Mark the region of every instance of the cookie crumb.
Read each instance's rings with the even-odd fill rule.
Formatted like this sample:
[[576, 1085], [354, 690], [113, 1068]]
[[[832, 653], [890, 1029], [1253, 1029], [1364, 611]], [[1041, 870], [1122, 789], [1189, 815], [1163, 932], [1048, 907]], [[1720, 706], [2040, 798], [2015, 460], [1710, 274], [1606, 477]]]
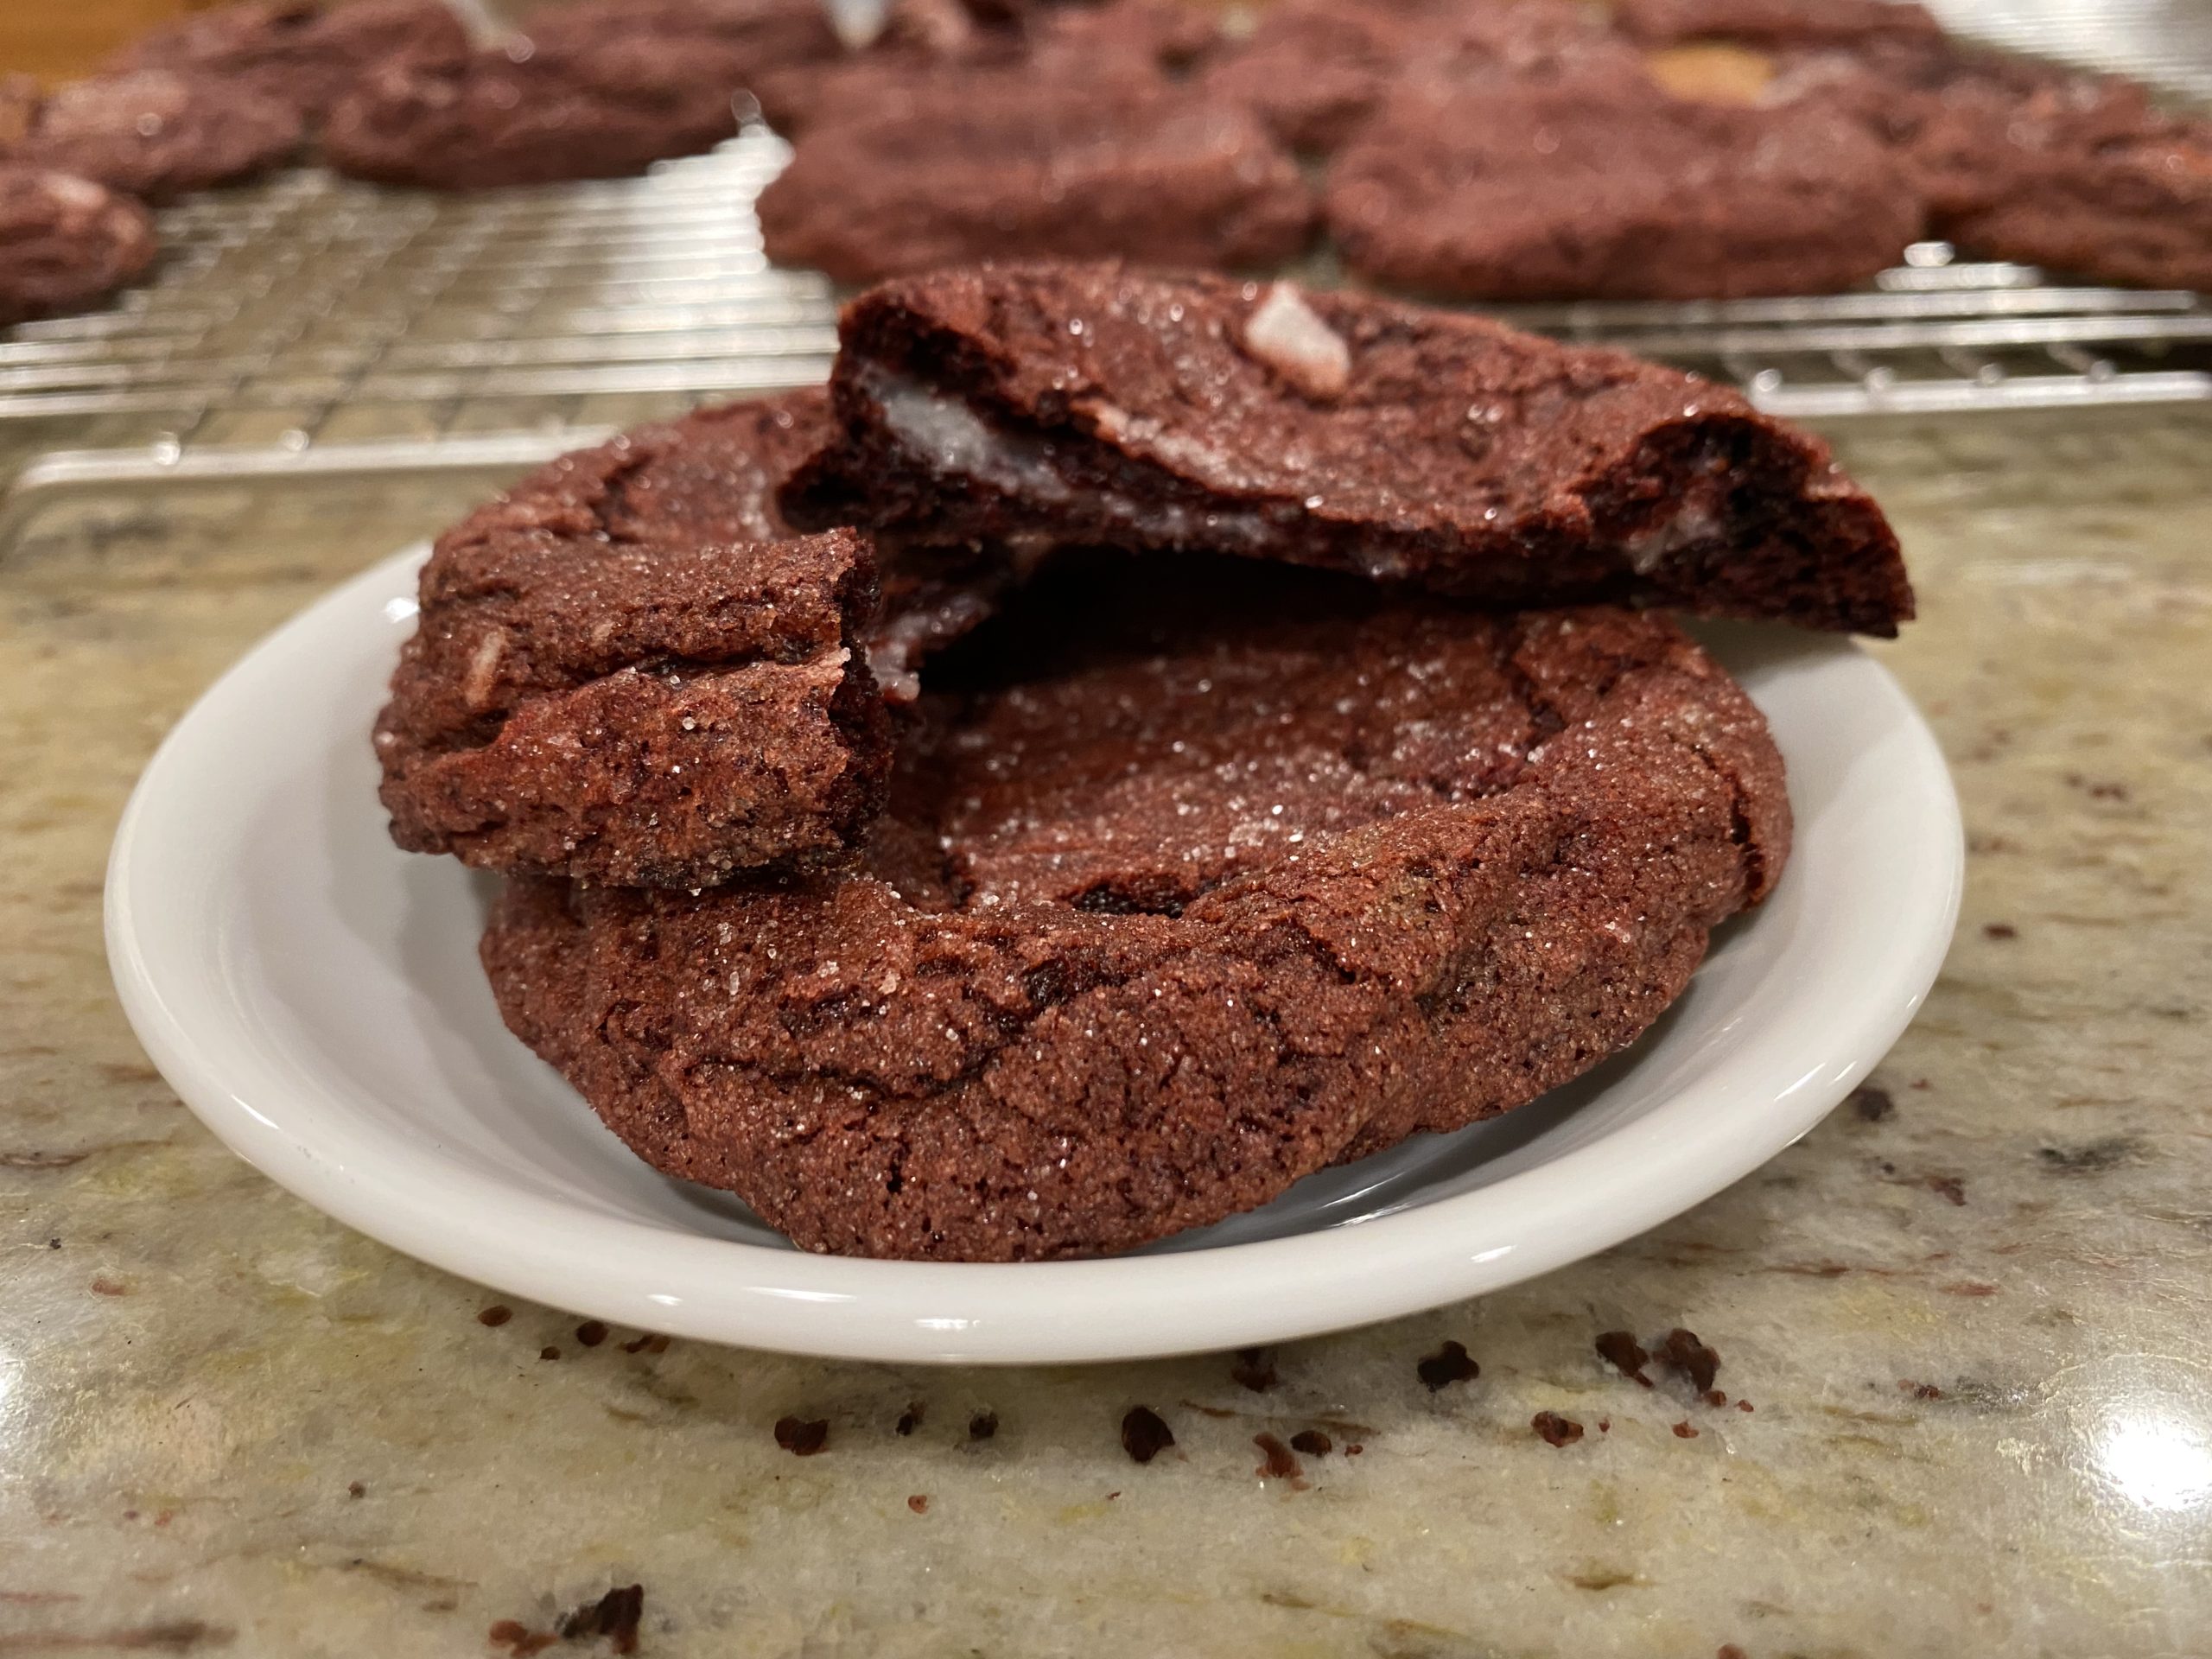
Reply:
[[829, 1422], [825, 1420], [804, 1420], [795, 1415], [786, 1415], [777, 1421], [772, 1431], [778, 1446], [796, 1456], [804, 1457], [814, 1455], [825, 1449], [829, 1435]]
[[1300, 1453], [1313, 1456], [1326, 1456], [1333, 1448], [1333, 1442], [1328, 1434], [1319, 1430], [1306, 1429], [1294, 1434], [1289, 1443], [1292, 1449]]
[[918, 1516], [926, 1514], [929, 1507], [929, 1500], [926, 1495], [917, 1494], [907, 1497], [906, 1504], [910, 1510]]
[[604, 1343], [609, 1336], [609, 1328], [602, 1322], [596, 1320], [588, 1320], [578, 1325], [575, 1332], [575, 1339], [586, 1348], [594, 1348]]
[[2014, 925], [2001, 922], [1986, 924], [1982, 931], [1986, 938], [1999, 942], [2018, 938], [2018, 929]]
[[1160, 1451], [1175, 1446], [1175, 1437], [1166, 1422], [1149, 1408], [1141, 1405], [1130, 1408], [1121, 1423], [1121, 1441], [1126, 1453], [1135, 1463], [1149, 1464]]
[[1716, 1351], [1684, 1327], [1675, 1327], [1666, 1334], [1657, 1355], [1664, 1363], [1688, 1376], [1694, 1389], [1701, 1395], [1713, 1389], [1720, 1361]]
[[1266, 1393], [1276, 1386], [1279, 1377], [1274, 1361], [1273, 1351], [1266, 1348], [1251, 1348], [1239, 1351], [1230, 1369], [1230, 1377], [1243, 1387], [1253, 1392]]
[[1562, 1447], [1583, 1440], [1585, 1432], [1582, 1424], [1549, 1410], [1543, 1410], [1535, 1414], [1531, 1421], [1531, 1427], [1538, 1436], [1554, 1448]]
[[1421, 1382], [1432, 1392], [1437, 1392], [1452, 1384], [1474, 1379], [1479, 1376], [1479, 1365], [1469, 1355], [1465, 1346], [1456, 1340], [1446, 1340], [1436, 1353], [1420, 1359], [1416, 1368]]
[[996, 1435], [999, 1427], [999, 1419], [995, 1412], [984, 1411], [972, 1416], [968, 1426], [968, 1438], [971, 1443], [988, 1440]]
[[1854, 1113], [1862, 1122], [1875, 1122], [1883, 1121], [1892, 1116], [1895, 1110], [1895, 1103], [1888, 1090], [1868, 1084], [1855, 1091], [1851, 1098]]
[[495, 1304], [482, 1308], [476, 1315], [477, 1322], [487, 1327], [496, 1327], [505, 1325], [513, 1317], [512, 1309], [505, 1305]]
[[916, 1402], [910, 1404], [896, 1421], [893, 1426], [894, 1433], [902, 1437], [912, 1436], [923, 1421], [925, 1412], [924, 1402]]
[[541, 1361], [558, 1361], [562, 1356], [562, 1351], [558, 1346], [549, 1344], [540, 1349], [538, 1357]]
[[1700, 1432], [1685, 1420], [1672, 1425], [1672, 1432], [1676, 1437], [1683, 1439], [1698, 1438]]
[[1302, 1465], [1287, 1446], [1273, 1433], [1262, 1432], [1253, 1437], [1253, 1443], [1262, 1453], [1264, 1461], [1255, 1468], [1255, 1474], [1264, 1478], [1294, 1479], [1302, 1475]]
[[366, 1488], [363, 1482], [357, 1480], [349, 1483], [346, 1490], [349, 1497], [355, 1499], [362, 1498], [365, 1495]]
[[1599, 1356], [1624, 1375], [1646, 1388], [1655, 1386], [1644, 1369], [1651, 1356], [1630, 1332], [1617, 1330], [1600, 1333], [1595, 1339], [1595, 1348]]

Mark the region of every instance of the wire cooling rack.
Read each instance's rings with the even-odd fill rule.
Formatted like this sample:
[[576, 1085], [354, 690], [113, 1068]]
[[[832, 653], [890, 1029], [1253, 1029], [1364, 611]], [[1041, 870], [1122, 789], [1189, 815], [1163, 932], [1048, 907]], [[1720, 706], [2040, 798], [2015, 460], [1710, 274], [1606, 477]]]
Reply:
[[[0, 454], [13, 455], [0, 505], [0, 548], [10, 543], [25, 517], [58, 497], [182, 482], [327, 478], [450, 467], [510, 472], [705, 397], [818, 381], [835, 351], [835, 294], [819, 276], [772, 268], [764, 257], [751, 201], [789, 156], [779, 138], [754, 128], [714, 153], [665, 164], [644, 178], [454, 197], [383, 190], [308, 168], [183, 203], [162, 215], [167, 254], [154, 280], [105, 311], [0, 331]], [[1772, 412], [1815, 418], [2212, 399], [2212, 300], [2202, 294], [2056, 284], [2030, 266], [1957, 261], [1943, 244], [1922, 244], [1866, 291], [1822, 297], [1688, 303], [1580, 303], [1510, 309], [1512, 321], [1567, 339], [1613, 344], [1735, 383]], [[1947, 21], [1999, 42], [2127, 70], [2184, 97], [2212, 99], [2212, 15], [2192, 0], [2007, 0]]]

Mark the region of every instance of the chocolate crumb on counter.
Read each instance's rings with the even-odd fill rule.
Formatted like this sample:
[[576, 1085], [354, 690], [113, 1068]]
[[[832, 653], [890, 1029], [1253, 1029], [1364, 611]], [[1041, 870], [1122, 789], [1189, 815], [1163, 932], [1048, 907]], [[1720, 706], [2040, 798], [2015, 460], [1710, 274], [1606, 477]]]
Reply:
[[1925, 1401], [1934, 1401], [1942, 1397], [1942, 1391], [1938, 1386], [1923, 1382], [1919, 1382], [1908, 1379], [1900, 1379], [1897, 1386], [1900, 1391], [1909, 1394], [1914, 1398]]
[[487, 1632], [487, 1641], [491, 1645], [505, 1648], [513, 1659], [528, 1659], [554, 1644], [559, 1639], [550, 1631], [533, 1631], [515, 1619], [502, 1619], [493, 1623]]
[[1535, 1414], [1531, 1421], [1531, 1427], [1538, 1437], [1554, 1448], [1560, 1448], [1580, 1440], [1585, 1437], [1583, 1424], [1549, 1410], [1543, 1410]]
[[1298, 1432], [1291, 1437], [1290, 1445], [1294, 1451], [1310, 1456], [1326, 1456], [1333, 1448], [1333, 1442], [1328, 1434], [1319, 1430], [1309, 1429]]
[[1755, 1407], [1747, 1400], [1739, 1398], [1736, 1402], [1736, 1408], [1739, 1412], [1747, 1414], [1754, 1412]]
[[1893, 1097], [1886, 1089], [1867, 1084], [1856, 1090], [1851, 1097], [1853, 1110], [1860, 1120], [1868, 1122], [1879, 1122], [1893, 1115], [1896, 1107]]
[[1694, 1332], [1679, 1326], [1669, 1331], [1657, 1353], [1662, 1362], [1688, 1376], [1696, 1391], [1701, 1395], [1713, 1387], [1720, 1362], [1716, 1350], [1700, 1341]]
[[583, 1322], [575, 1328], [575, 1336], [579, 1344], [587, 1348], [594, 1348], [604, 1343], [609, 1336], [609, 1328], [602, 1322], [594, 1319]]
[[1993, 940], [2004, 941], [2018, 938], [2018, 928], [2010, 923], [1991, 923], [1985, 925], [1983, 931], [1985, 936]]
[[671, 1340], [665, 1335], [652, 1333], [641, 1333], [636, 1339], [620, 1344], [623, 1351], [632, 1354], [643, 1353], [659, 1354], [666, 1351]]
[[562, 1350], [556, 1345], [549, 1344], [541, 1348], [538, 1357], [541, 1361], [558, 1361], [562, 1356]]
[[1677, 1422], [1672, 1426], [1672, 1432], [1677, 1438], [1688, 1439], [1699, 1437], [1700, 1432], [1686, 1420]]
[[635, 1584], [610, 1589], [596, 1601], [583, 1604], [563, 1617], [555, 1626], [559, 1637], [572, 1642], [606, 1637], [613, 1653], [626, 1655], [636, 1652], [644, 1599], [642, 1585]]
[[358, 1499], [365, 1496], [366, 1487], [363, 1482], [357, 1480], [349, 1483], [346, 1490], [349, 1497]]
[[929, 1507], [929, 1500], [926, 1495], [916, 1494], [909, 1497], [906, 1500], [906, 1505], [912, 1512], [918, 1516], [925, 1514]]
[[814, 1455], [825, 1449], [829, 1436], [829, 1422], [825, 1420], [804, 1420], [795, 1415], [787, 1415], [777, 1421], [773, 1429], [774, 1438], [779, 1446], [796, 1456], [804, 1457]]
[[1596, 1427], [1600, 1433], [1609, 1433], [1611, 1427], [1610, 1418], [1601, 1418], [1597, 1421]]
[[1122, 1418], [1120, 1432], [1122, 1446], [1128, 1457], [1140, 1465], [1150, 1463], [1161, 1451], [1175, 1446], [1175, 1438], [1168, 1424], [1151, 1408], [1141, 1405], [1132, 1408]]
[[1249, 1348], [1239, 1351], [1230, 1369], [1231, 1378], [1249, 1391], [1265, 1393], [1275, 1387], [1280, 1379], [1274, 1361], [1274, 1351], [1265, 1348]]
[[1255, 1468], [1255, 1473], [1264, 1478], [1295, 1479], [1303, 1474], [1302, 1465], [1287, 1445], [1273, 1433], [1264, 1431], [1253, 1437], [1253, 1444], [1262, 1452], [1264, 1461]]
[[917, 1402], [910, 1404], [896, 1421], [893, 1426], [894, 1433], [902, 1437], [912, 1436], [925, 1419], [925, 1407], [923, 1402]]
[[1702, 1397], [1707, 1404], [1716, 1408], [1726, 1407], [1729, 1402], [1725, 1392], [1717, 1389], [1706, 1390]]
[[475, 1315], [479, 1323], [487, 1327], [496, 1327], [505, 1325], [512, 1318], [512, 1310], [505, 1305], [494, 1304], [482, 1309]]
[[1724, 1643], [1716, 1651], [1715, 1659], [1749, 1659], [1745, 1649], [1734, 1643]]
[[1469, 1356], [1465, 1345], [1455, 1340], [1446, 1340], [1436, 1353], [1421, 1358], [1417, 1363], [1416, 1370], [1421, 1381], [1432, 1392], [1437, 1392], [1450, 1385], [1474, 1379], [1479, 1376], [1479, 1364]]
[[1595, 1339], [1595, 1348], [1599, 1356], [1626, 1376], [1647, 1389], [1655, 1385], [1644, 1369], [1651, 1356], [1630, 1332], [1620, 1330], [1601, 1332]]
[[968, 1426], [968, 1438], [971, 1443], [988, 1440], [996, 1435], [999, 1426], [999, 1419], [995, 1412], [984, 1411], [972, 1415]]

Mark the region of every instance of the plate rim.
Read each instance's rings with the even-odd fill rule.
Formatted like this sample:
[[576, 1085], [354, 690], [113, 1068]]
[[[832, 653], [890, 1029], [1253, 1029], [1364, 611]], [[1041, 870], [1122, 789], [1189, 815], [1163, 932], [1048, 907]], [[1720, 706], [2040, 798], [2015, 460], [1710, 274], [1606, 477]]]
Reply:
[[[1211, 1351], [1363, 1326], [1495, 1291], [1618, 1245], [1730, 1186], [1808, 1132], [1877, 1065], [1920, 1009], [1948, 950], [1963, 888], [1964, 837], [1955, 788], [1932, 730], [1884, 664], [1843, 641], [1886, 700], [1929, 790], [1929, 842], [1897, 868], [1922, 927], [1890, 934], [1873, 993], [1838, 1013], [1840, 1033], [1826, 1046], [1846, 1058], [1754, 1090], [1770, 1109], [1750, 1128], [1726, 1112], [1655, 1124], [1685, 1091], [1608, 1134], [1479, 1189], [1351, 1224], [1186, 1252], [1028, 1264], [930, 1263], [829, 1256], [674, 1231], [626, 1217], [589, 1217], [598, 1271], [577, 1276], [574, 1255], [521, 1249], [519, 1240], [575, 1236], [575, 1208], [445, 1160], [430, 1164], [401, 1147], [405, 1182], [378, 1166], [398, 1144], [390, 1130], [358, 1120], [308, 1138], [286, 1127], [281, 1069], [253, 1050], [226, 1062], [176, 1011], [163, 965], [149, 961], [137, 916], [148, 901], [139, 880], [168, 796], [192, 785], [180, 772], [232, 708], [296, 658], [302, 644], [372, 595], [388, 607], [428, 552], [419, 542], [373, 563], [279, 625], [224, 671], [166, 734], [135, 785], [110, 848], [104, 926], [111, 973], [126, 1016], [155, 1065], [194, 1115], [249, 1165], [325, 1214], [403, 1253], [500, 1293], [690, 1339], [834, 1358], [971, 1364], [1100, 1362]], [[1527, 1236], [1522, 1217], [1561, 1205], [1602, 1221]]]

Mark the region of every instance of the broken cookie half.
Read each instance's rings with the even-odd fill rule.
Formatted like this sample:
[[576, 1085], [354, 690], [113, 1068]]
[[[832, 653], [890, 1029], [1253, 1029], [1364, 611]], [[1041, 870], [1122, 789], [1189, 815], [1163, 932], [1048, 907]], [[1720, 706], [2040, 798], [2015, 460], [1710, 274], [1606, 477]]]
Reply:
[[846, 308], [832, 390], [839, 435], [785, 490], [784, 512], [802, 527], [849, 524], [937, 541], [1221, 551], [1344, 570], [1503, 607], [1625, 602], [1890, 636], [1914, 611], [1895, 534], [1871, 499], [1837, 468], [1820, 441], [1762, 413], [1734, 391], [1608, 350], [1566, 346], [1482, 319], [1355, 296], [1210, 276], [1162, 276], [1111, 264], [971, 267], [895, 282], [861, 296]]

